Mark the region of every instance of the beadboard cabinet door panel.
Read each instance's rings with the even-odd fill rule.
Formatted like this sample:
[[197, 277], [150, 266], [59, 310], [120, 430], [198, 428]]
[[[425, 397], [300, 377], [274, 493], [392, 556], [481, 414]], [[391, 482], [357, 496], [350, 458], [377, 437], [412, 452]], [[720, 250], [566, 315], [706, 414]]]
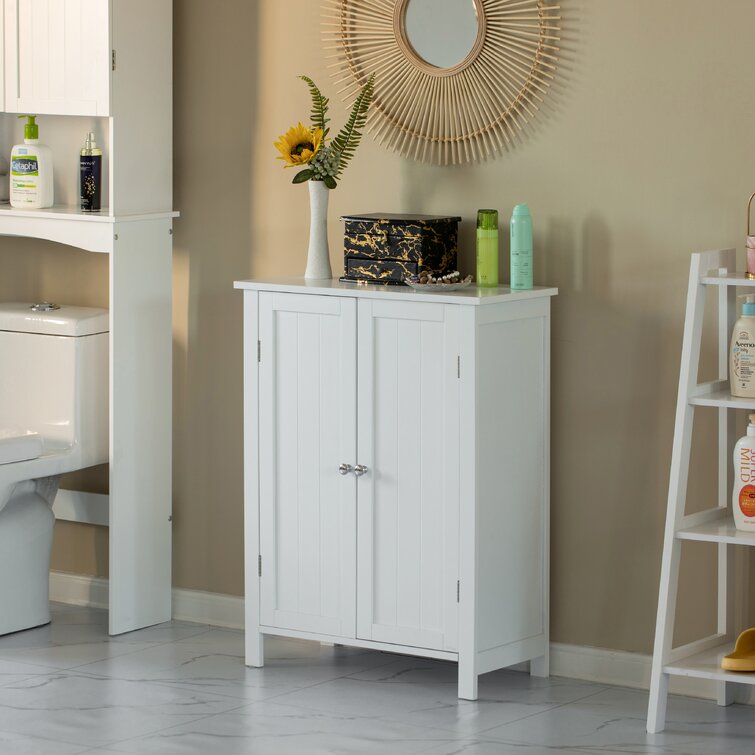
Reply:
[[437, 649], [454, 649], [456, 640], [456, 592], [458, 573], [458, 308], [446, 305], [360, 300], [358, 320], [358, 458], [369, 470], [359, 480], [357, 637], [364, 639]]
[[110, 112], [111, 39], [110, 32], [110, 0], [5, 0], [5, 109], [10, 112], [44, 114], [107, 116]]
[[339, 473], [340, 463], [356, 463], [356, 301], [286, 294], [261, 293], [260, 302], [260, 474], [261, 624], [346, 637], [354, 637], [356, 552], [356, 477]]

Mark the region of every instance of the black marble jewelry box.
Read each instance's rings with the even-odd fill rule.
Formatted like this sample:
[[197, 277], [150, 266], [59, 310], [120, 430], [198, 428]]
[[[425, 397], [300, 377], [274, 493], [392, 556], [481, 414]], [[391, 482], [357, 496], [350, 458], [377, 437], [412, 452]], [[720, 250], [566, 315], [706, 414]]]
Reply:
[[461, 217], [389, 214], [371, 214], [342, 216], [345, 226], [344, 253], [344, 274], [340, 280], [399, 285], [408, 277], [428, 272], [436, 276], [444, 275], [457, 269], [458, 227]]

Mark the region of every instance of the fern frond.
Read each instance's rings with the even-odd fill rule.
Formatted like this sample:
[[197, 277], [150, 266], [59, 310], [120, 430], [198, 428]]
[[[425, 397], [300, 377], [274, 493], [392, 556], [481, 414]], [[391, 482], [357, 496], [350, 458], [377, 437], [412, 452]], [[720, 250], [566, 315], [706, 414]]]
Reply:
[[362, 132], [366, 122], [368, 110], [374, 94], [374, 73], [363, 87], [354, 103], [350, 116], [347, 122], [331, 143], [331, 149], [338, 154], [339, 160], [336, 178], [340, 176], [353, 156], [356, 149], [361, 140]]
[[327, 116], [329, 102], [329, 98], [324, 97], [312, 79], [301, 74], [300, 78], [306, 82], [310, 91], [312, 102], [311, 119], [313, 128], [319, 128], [323, 130], [323, 138], [328, 135], [329, 130], [326, 126], [330, 119]]

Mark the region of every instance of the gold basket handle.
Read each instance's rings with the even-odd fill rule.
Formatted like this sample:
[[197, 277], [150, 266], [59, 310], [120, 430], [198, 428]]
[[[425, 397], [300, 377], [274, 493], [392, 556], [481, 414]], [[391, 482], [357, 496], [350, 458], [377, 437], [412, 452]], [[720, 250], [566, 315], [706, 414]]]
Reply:
[[747, 220], [746, 224], [747, 230], [747, 235], [748, 237], [752, 235], [751, 230], [751, 211], [752, 207], [753, 199], [755, 199], [755, 191], [751, 196], [748, 203], [747, 210]]

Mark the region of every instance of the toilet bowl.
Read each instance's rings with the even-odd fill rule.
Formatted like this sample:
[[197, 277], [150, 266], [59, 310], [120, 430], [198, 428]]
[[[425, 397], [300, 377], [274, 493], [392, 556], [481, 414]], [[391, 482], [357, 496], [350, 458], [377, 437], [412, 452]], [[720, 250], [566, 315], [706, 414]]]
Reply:
[[108, 355], [109, 351], [108, 311], [92, 308], [0, 302], [0, 636], [49, 623], [49, 569], [54, 523], [52, 508], [61, 474], [109, 461]]

